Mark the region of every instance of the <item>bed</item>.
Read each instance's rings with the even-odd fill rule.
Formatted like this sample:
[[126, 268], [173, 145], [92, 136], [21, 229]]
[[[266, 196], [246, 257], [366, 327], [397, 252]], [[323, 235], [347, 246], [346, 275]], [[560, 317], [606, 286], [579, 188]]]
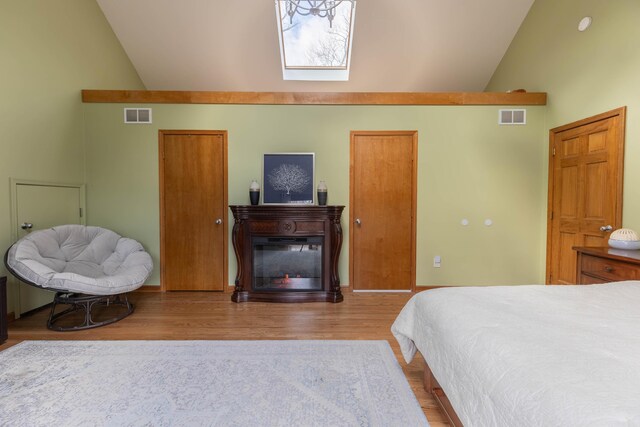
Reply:
[[640, 425], [640, 281], [629, 281], [587, 286], [545, 286], [541, 285], [447, 288], [428, 290], [415, 295], [405, 306], [391, 327], [399, 345], [408, 364], [419, 350], [426, 362], [426, 386], [445, 407], [455, 423], [460, 422], [466, 426], [619, 426]]

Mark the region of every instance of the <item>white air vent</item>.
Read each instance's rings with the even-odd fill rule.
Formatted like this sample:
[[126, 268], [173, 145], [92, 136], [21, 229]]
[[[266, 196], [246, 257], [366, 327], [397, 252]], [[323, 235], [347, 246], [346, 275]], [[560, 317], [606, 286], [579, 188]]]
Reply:
[[498, 123], [501, 125], [522, 125], [526, 124], [526, 109], [499, 109], [499, 119]]
[[124, 108], [124, 123], [143, 124], [147, 124], [152, 123], [152, 110], [149, 108]]

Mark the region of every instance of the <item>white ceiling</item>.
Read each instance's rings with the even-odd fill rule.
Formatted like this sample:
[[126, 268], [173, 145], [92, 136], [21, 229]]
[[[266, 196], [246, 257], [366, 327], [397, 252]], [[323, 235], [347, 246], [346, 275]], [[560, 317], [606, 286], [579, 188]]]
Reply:
[[97, 0], [105, 15], [148, 90], [225, 91], [296, 91], [359, 92], [363, 91], [428, 92], [480, 91], [484, 89], [521, 24], [534, 0], [357, 0], [350, 82], [317, 82], [283, 81], [274, 4], [272, 0]]

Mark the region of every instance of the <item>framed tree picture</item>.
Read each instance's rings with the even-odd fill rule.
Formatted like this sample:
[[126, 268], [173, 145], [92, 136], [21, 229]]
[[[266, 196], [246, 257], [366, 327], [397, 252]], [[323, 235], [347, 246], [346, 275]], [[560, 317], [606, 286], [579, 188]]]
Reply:
[[315, 153], [271, 153], [269, 154], [264, 154], [263, 171], [263, 204], [314, 204], [314, 177]]

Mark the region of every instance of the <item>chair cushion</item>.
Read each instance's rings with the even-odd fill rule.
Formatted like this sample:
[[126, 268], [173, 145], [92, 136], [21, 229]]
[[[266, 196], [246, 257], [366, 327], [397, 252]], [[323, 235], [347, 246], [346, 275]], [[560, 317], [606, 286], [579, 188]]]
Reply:
[[141, 244], [132, 239], [122, 237], [113, 231], [98, 227], [75, 225], [63, 225], [44, 230], [35, 231], [16, 242], [10, 249], [7, 255], [7, 265], [23, 280], [40, 287], [54, 291], [65, 291], [96, 295], [109, 295], [127, 292], [139, 288], [149, 276], [154, 265], [149, 254], [145, 252]]

